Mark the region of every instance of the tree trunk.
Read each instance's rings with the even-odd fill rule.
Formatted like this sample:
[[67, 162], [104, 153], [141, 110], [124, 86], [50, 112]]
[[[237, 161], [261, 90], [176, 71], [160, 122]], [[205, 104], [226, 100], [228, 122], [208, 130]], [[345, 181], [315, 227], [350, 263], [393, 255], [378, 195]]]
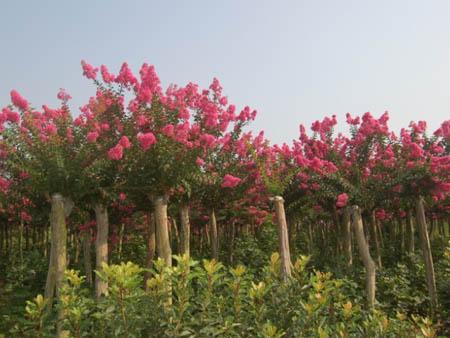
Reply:
[[[155, 219], [153, 214], [149, 214], [147, 218], [146, 244], [147, 248], [146, 262], [145, 269], [151, 269], [153, 264], [156, 246], [155, 229]], [[151, 271], [146, 271], [144, 275], [144, 286], [147, 291], [147, 281], [151, 276]]]
[[83, 256], [84, 266], [86, 278], [87, 283], [91, 286], [93, 284], [92, 273], [91, 249], [91, 229], [87, 229], [83, 231], [82, 239], [83, 251]]
[[171, 244], [172, 242], [174, 247], [175, 245], [175, 249], [174, 251], [179, 254], [180, 252], [180, 241], [178, 227], [177, 222], [175, 217], [170, 218], [171, 222], [168, 223], [171, 224], [171, 229], [170, 233], [173, 234]]
[[354, 231], [361, 259], [363, 262], [366, 272], [366, 292], [367, 302], [368, 308], [373, 308], [375, 302], [376, 280], [376, 267], [374, 262], [370, 254], [370, 250], [365, 237], [363, 223], [360, 210], [358, 206], [352, 206], [352, 214]]
[[407, 217], [406, 232], [406, 250], [409, 254], [413, 253], [415, 249], [414, 236], [414, 219], [413, 214], [409, 209]]
[[64, 272], [66, 268], [66, 262], [67, 258], [66, 254], [67, 244], [67, 231], [65, 219], [64, 199], [61, 194], [56, 193], [51, 196], [51, 210], [50, 215], [51, 237], [51, 244], [49, 265], [45, 289], [45, 298], [48, 299], [50, 304], [56, 291], [57, 292], [62, 283], [64, 276]]
[[[101, 273], [102, 270], [102, 264], [108, 264], [108, 239], [109, 227], [108, 212], [105, 206], [101, 204], [97, 204], [94, 208], [95, 214], [96, 215], [97, 233], [95, 246], [96, 252], [96, 270]], [[95, 290], [97, 298], [108, 294], [108, 283], [104, 281], [96, 274], [95, 283]]]
[[375, 216], [375, 212], [371, 212], [371, 218], [369, 227], [370, 232], [370, 236], [375, 246], [375, 252], [377, 264], [380, 269], [382, 266], [381, 256], [380, 247], [377, 231], [377, 227], [376, 223], [377, 221]]
[[218, 261], [219, 256], [218, 239], [218, 235], [216, 218], [214, 209], [212, 209], [210, 213], [210, 218], [209, 222], [210, 228], [211, 246], [211, 250], [212, 258]]
[[229, 239], [228, 237], [229, 243], [228, 262], [231, 267], [234, 263], [234, 243], [236, 234], [236, 230], [235, 221], [233, 221], [230, 226], [229, 233]]
[[425, 265], [427, 286], [430, 299], [431, 310], [433, 314], [437, 307], [438, 302], [437, 295], [436, 287], [435, 274], [432, 255], [430, 247], [430, 243], [428, 235], [424, 206], [422, 197], [418, 197], [416, 200], [416, 215], [419, 237], [423, 255]]
[[187, 204], [182, 204], [180, 207], [180, 225], [181, 223], [180, 232], [180, 254], [190, 256], [190, 230], [189, 209], [189, 205]]
[[344, 251], [347, 261], [347, 266], [351, 268], [353, 261], [352, 251], [351, 230], [351, 226], [350, 211], [348, 207], [347, 206], [344, 210], [343, 217], [343, 233]]
[[169, 237], [169, 233], [167, 211], [167, 197], [161, 196], [154, 199], [154, 213], [155, 217], [156, 239], [158, 256], [165, 261], [167, 266], [172, 266], [172, 255]]
[[279, 247], [281, 262], [281, 277], [285, 282], [291, 275], [291, 262], [289, 244], [289, 239], [284, 206], [284, 199], [280, 196], [276, 196], [273, 198], [275, 209], [276, 217], [278, 228]]

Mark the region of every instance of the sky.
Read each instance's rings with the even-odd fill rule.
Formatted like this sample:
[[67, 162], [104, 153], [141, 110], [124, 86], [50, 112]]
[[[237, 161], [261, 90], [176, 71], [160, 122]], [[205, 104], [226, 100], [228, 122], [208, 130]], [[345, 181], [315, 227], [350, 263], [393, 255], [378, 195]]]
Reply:
[[15, 88], [36, 107], [46, 104], [57, 105], [56, 92], [63, 87], [74, 97], [71, 104], [75, 115], [80, 107], [94, 92], [94, 86], [81, 75], [80, 59], [98, 66], [104, 63], [115, 74], [124, 60], [137, 72], [143, 62], [154, 64], [164, 86], [173, 83], [183, 85], [192, 81], [206, 88], [215, 76], [219, 79], [230, 102], [241, 108], [247, 105], [258, 110], [258, 117], [252, 127], [255, 131], [264, 130], [267, 137], [274, 143], [289, 142], [297, 137], [300, 122], [309, 127], [313, 121], [334, 114], [344, 123], [346, 113], [359, 114], [369, 111], [376, 117], [389, 110], [391, 128], [397, 131], [413, 120], [426, 120], [433, 131], [450, 116], [450, 1], [446, 0], [354, 0], [295, 0], [238, 0], [216, 1], [209, 0], [123, 1], [113, 0], [41, 1], [5, 0], [0, 3], [0, 107], [10, 103], [9, 92]]

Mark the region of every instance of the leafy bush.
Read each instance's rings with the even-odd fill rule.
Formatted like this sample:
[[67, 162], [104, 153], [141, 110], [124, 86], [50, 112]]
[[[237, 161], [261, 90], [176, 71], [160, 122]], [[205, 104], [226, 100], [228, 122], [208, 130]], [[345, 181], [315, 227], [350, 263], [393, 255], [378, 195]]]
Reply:
[[[104, 266], [100, 277], [109, 283], [108, 295], [96, 301], [82, 288], [83, 280], [74, 270], [67, 271], [65, 284], [60, 291], [62, 301], [58, 306], [62, 308], [64, 315], [61, 327], [72, 337], [337, 337], [435, 337], [435, 329], [428, 318], [413, 317], [401, 312], [391, 317], [379, 309], [370, 312], [365, 310], [359, 299], [351, 299], [346, 292], [350, 287], [345, 279], [332, 279], [331, 274], [317, 271], [309, 272], [306, 268], [310, 257], [302, 256], [294, 263], [292, 278], [286, 283], [281, 282], [279, 271], [280, 260], [278, 254], [272, 254], [269, 264], [265, 267], [260, 280], [253, 280], [244, 265], [228, 268], [213, 260], [193, 261], [184, 256], [175, 256], [176, 266], [168, 268], [161, 259], [155, 262], [152, 276], [143, 289], [143, 269], [130, 262], [117, 265]], [[48, 329], [52, 330], [56, 317], [47, 315], [45, 298], [38, 296], [26, 306], [26, 322], [20, 327], [20, 337], [52, 336]]]

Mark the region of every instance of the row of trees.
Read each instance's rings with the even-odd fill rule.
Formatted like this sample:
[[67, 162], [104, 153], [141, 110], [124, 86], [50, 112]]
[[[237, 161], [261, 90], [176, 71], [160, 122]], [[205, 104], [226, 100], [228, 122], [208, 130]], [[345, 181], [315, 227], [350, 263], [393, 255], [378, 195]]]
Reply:
[[[360, 117], [346, 116], [350, 131], [348, 135], [333, 133], [337, 121], [335, 115], [313, 123], [309, 135], [301, 125], [299, 138], [290, 144], [271, 145], [262, 132], [255, 135], [245, 129], [257, 114], [247, 106], [239, 112], [227, 99], [217, 78], [206, 90], [191, 82], [183, 87], [171, 85], [164, 92], [153, 66], [144, 64], [136, 77], [125, 62], [116, 76], [103, 65], [99, 69], [82, 61], [83, 74], [95, 83], [96, 91], [77, 117], [69, 111], [70, 95], [63, 90], [57, 93], [62, 105], [55, 110], [45, 105], [40, 109], [33, 108], [16, 90], [11, 92], [12, 105], [4, 108], [0, 115], [0, 185], [1, 249], [8, 253], [12, 234], [18, 234], [21, 251], [24, 240], [27, 246], [30, 237], [46, 251], [46, 241], [51, 243], [45, 297], [51, 299], [60, 287], [67, 264], [67, 241], [83, 248], [88, 281], [91, 277], [90, 242], [95, 237], [96, 270], [102, 272], [102, 263], [107, 263], [111, 245], [118, 242], [122, 246], [124, 226], [145, 231], [147, 242], [147, 266], [151, 266], [155, 253], [171, 266], [173, 247], [171, 237], [178, 237], [177, 253], [190, 255], [191, 236], [209, 244], [212, 258], [219, 259], [220, 248], [225, 242], [229, 248], [228, 262], [233, 262], [233, 245], [236, 234], [257, 230], [271, 216], [278, 226], [282, 275], [287, 280], [291, 274], [290, 246], [300, 228], [307, 229], [311, 248], [317, 235], [337, 254], [346, 257], [348, 266], [353, 266], [353, 236], [366, 271], [367, 306], [372, 307], [375, 301], [375, 271], [383, 266], [380, 250], [386, 233], [402, 236], [404, 251], [414, 251], [415, 232], [417, 228], [426, 269], [426, 278], [432, 310], [438, 303], [427, 222], [443, 232], [450, 213], [450, 121], [446, 121], [432, 134], [427, 134], [425, 122], [412, 123], [397, 135], [388, 128], [388, 113], [376, 119], [369, 112]], [[107, 283], [96, 277], [95, 288], [98, 297], [107, 292]]]

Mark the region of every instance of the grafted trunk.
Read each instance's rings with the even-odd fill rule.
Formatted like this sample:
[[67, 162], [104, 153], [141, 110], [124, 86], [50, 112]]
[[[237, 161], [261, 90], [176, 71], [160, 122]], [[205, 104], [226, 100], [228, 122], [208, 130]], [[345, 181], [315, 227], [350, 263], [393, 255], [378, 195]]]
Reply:
[[180, 232], [180, 254], [190, 256], [190, 230], [189, 209], [189, 205], [187, 204], [182, 204], [180, 207], [180, 225], [181, 223]]
[[407, 215], [406, 234], [406, 250], [409, 254], [413, 253], [415, 249], [414, 236], [414, 220], [413, 213], [409, 210]]
[[61, 194], [56, 193], [51, 196], [50, 226], [51, 228], [51, 244], [49, 265], [45, 289], [45, 298], [49, 300], [50, 305], [55, 293], [61, 285], [64, 277], [64, 272], [66, 268], [66, 264], [67, 258], [66, 254], [67, 240], [67, 231], [65, 217], [64, 199]]
[[215, 209], [212, 209], [210, 213], [210, 217], [209, 224], [210, 227], [211, 253], [213, 259], [218, 260], [219, 256], [219, 247], [217, 225], [215, 213]]
[[370, 250], [365, 237], [363, 223], [360, 210], [358, 206], [352, 206], [352, 212], [353, 224], [355, 236], [359, 251], [360, 256], [365, 268], [366, 272], [366, 292], [367, 304], [368, 308], [373, 308], [375, 302], [376, 280], [376, 266], [370, 254]]
[[91, 250], [91, 229], [87, 229], [83, 231], [82, 239], [83, 251], [84, 270], [85, 269], [86, 280], [89, 285], [93, 285], [92, 272]]
[[161, 258], [166, 262], [167, 266], [172, 266], [172, 253], [170, 244], [167, 211], [167, 197], [163, 196], [160, 196], [154, 199], [154, 215], [155, 219], [156, 239], [158, 255]]
[[422, 196], [416, 199], [416, 216], [420, 242], [425, 266], [427, 287], [430, 300], [431, 309], [434, 314], [435, 309], [436, 310], [438, 302], [436, 287], [435, 274], [433, 261], [428, 233]]
[[284, 199], [280, 196], [275, 196], [273, 199], [274, 203], [277, 223], [278, 227], [279, 249], [281, 261], [281, 277], [285, 282], [291, 275], [291, 262], [289, 244], [289, 239], [284, 206]]
[[[155, 253], [156, 245], [156, 236], [155, 223], [155, 219], [153, 214], [149, 214], [147, 218], [146, 244], [147, 248], [146, 263], [146, 269], [151, 269], [153, 262]], [[144, 275], [144, 286], [147, 291], [147, 281], [151, 275], [150, 271], [146, 271]]]
[[371, 217], [370, 225], [369, 227], [370, 232], [370, 236], [375, 247], [375, 251], [376, 261], [379, 268], [381, 268], [382, 267], [381, 254], [379, 241], [377, 231], [377, 221], [375, 216], [375, 212], [372, 212]]
[[350, 211], [348, 207], [347, 206], [344, 210], [343, 217], [343, 225], [342, 223], [343, 231], [343, 237], [344, 253], [346, 257], [347, 263], [348, 266], [351, 267], [353, 262], [352, 250], [351, 231], [351, 226]]

